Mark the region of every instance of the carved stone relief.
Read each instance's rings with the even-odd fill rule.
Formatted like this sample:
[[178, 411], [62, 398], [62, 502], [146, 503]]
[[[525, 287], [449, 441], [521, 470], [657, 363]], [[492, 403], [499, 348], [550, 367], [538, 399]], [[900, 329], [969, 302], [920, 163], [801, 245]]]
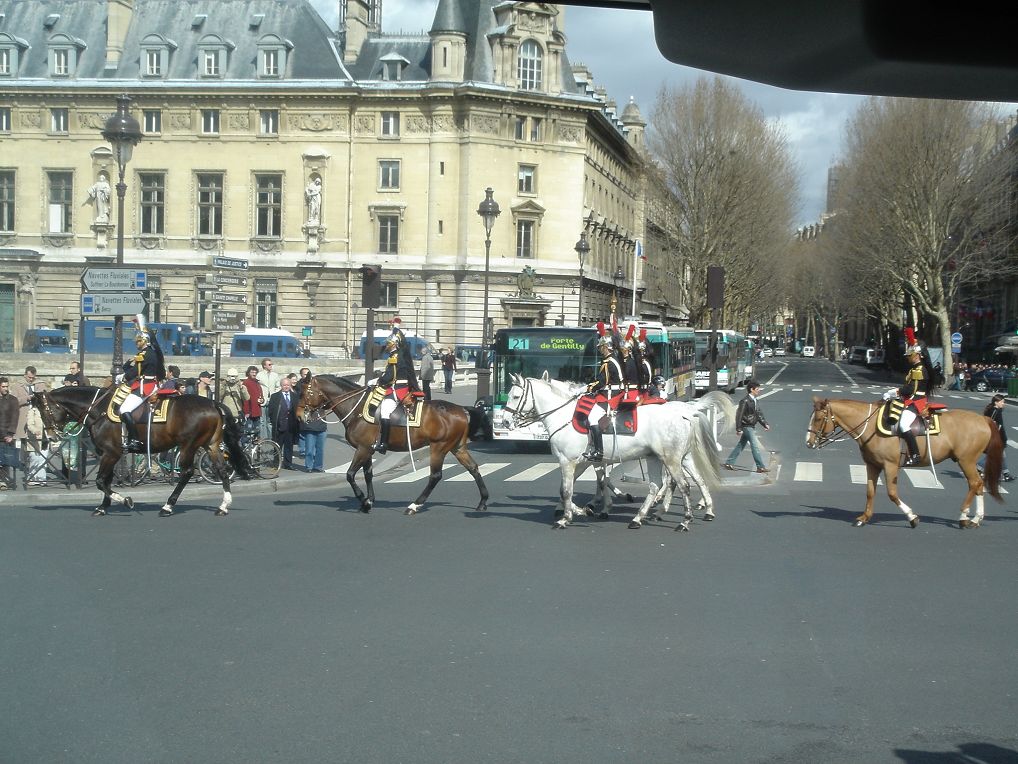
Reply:
[[169, 121], [172, 128], [179, 130], [190, 130], [191, 126], [191, 114], [188, 112], [177, 112], [170, 114]]
[[431, 130], [430, 122], [427, 117], [420, 115], [412, 115], [407, 117], [406, 122], [406, 131], [410, 134], [428, 134]]
[[79, 127], [99, 130], [103, 129], [109, 116], [108, 114], [84, 113], [78, 113], [78, 119]]
[[374, 115], [360, 114], [356, 116], [355, 125], [355, 130], [357, 134], [373, 134], [375, 131], [375, 119]]
[[495, 115], [490, 115], [476, 114], [472, 116], [472, 127], [474, 132], [485, 134], [497, 135], [499, 131], [499, 117]]
[[41, 124], [41, 116], [39, 112], [31, 111], [26, 111], [21, 113], [21, 123], [23, 127], [30, 128], [39, 128]]
[[243, 131], [250, 129], [250, 116], [246, 113], [230, 113], [228, 117], [228, 124], [231, 129]]

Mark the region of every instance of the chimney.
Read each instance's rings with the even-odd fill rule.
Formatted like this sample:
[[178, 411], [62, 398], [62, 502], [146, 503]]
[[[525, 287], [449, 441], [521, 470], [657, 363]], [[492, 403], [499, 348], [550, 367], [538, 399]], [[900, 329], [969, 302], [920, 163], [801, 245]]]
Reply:
[[119, 65], [132, 19], [134, 7], [134, 0], [107, 0], [107, 34], [106, 57], [106, 69], [116, 69]]
[[346, 0], [346, 9], [343, 19], [344, 46], [343, 53], [343, 62], [349, 64], [356, 61], [372, 27], [372, 21], [371, 17], [372, 5], [370, 0]]

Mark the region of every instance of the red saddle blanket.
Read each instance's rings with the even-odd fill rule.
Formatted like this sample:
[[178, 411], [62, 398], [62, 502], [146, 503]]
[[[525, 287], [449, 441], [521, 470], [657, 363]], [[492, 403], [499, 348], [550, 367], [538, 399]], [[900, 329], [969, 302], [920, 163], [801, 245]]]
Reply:
[[[616, 411], [615, 422], [615, 435], [634, 435], [638, 428], [638, 420], [637, 411], [640, 406], [664, 404], [666, 399], [650, 398], [635, 406], [622, 404]], [[594, 397], [585, 395], [578, 399], [572, 420], [572, 424], [575, 430], [583, 435], [588, 433], [587, 417], [596, 402]], [[608, 432], [612, 431], [610, 418], [606, 417], [602, 419], [601, 428], [602, 432]]]

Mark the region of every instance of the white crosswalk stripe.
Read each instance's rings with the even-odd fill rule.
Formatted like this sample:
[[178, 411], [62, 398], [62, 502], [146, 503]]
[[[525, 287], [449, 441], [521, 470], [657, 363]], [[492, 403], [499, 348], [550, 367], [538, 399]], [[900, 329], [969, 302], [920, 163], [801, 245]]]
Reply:
[[[487, 463], [478, 465], [482, 476], [486, 476], [494, 472], [512, 465], [508, 462], [501, 463]], [[464, 470], [463, 472], [453, 477], [449, 478], [450, 481], [457, 482], [472, 481], [473, 477], [470, 473]]]
[[816, 462], [797, 462], [794, 477], [794, 481], [822, 482], [823, 478], [823, 467], [822, 463]]
[[535, 480], [558, 468], [558, 463], [540, 463], [529, 468], [517, 474], [505, 478], [505, 482], [514, 482], [519, 481], [523, 482]]
[[[854, 464], [849, 465], [850, 469], [851, 482], [855, 484], [865, 484], [867, 481], [867, 469], [865, 465]], [[879, 486], [883, 484], [883, 478], [879, 476], [878, 481]]]

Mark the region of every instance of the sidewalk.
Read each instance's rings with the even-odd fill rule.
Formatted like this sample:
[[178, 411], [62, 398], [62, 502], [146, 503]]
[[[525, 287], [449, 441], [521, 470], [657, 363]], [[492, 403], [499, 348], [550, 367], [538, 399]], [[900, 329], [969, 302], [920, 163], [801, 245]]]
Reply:
[[[295, 455], [294, 464], [302, 469], [281, 470], [277, 478], [270, 480], [255, 479], [231, 481], [231, 492], [236, 496], [241, 496], [336, 485], [339, 480], [345, 486], [345, 467], [351, 460], [354, 450], [345, 440], [344, 426], [330, 416], [324, 457], [325, 473], [309, 474], [303, 471], [303, 458]], [[0, 506], [16, 506], [23, 503], [37, 504], [54, 502], [99, 503], [101, 497], [92, 480], [83, 484], [81, 489], [74, 487], [68, 488], [62, 483], [52, 483], [43, 487], [32, 487], [22, 491], [21, 476], [19, 471], [17, 490], [0, 490]], [[452, 394], [447, 395], [442, 392], [443, 384], [440, 379], [433, 383], [433, 399], [450, 401], [469, 408], [476, 402], [476, 379], [472, 373], [459, 372], [455, 378]], [[119, 486], [114, 489], [122, 495], [129, 496], [137, 503], [163, 503], [173, 489], [171, 484], [163, 480], [155, 479], [138, 486]], [[409, 466], [410, 456], [407, 452], [390, 452], [373, 460], [373, 472], [377, 476]], [[181, 501], [187, 502], [202, 498], [222, 497], [222, 485], [191, 481], [181, 495]], [[416, 450], [414, 457], [420, 466], [425, 449]]]

